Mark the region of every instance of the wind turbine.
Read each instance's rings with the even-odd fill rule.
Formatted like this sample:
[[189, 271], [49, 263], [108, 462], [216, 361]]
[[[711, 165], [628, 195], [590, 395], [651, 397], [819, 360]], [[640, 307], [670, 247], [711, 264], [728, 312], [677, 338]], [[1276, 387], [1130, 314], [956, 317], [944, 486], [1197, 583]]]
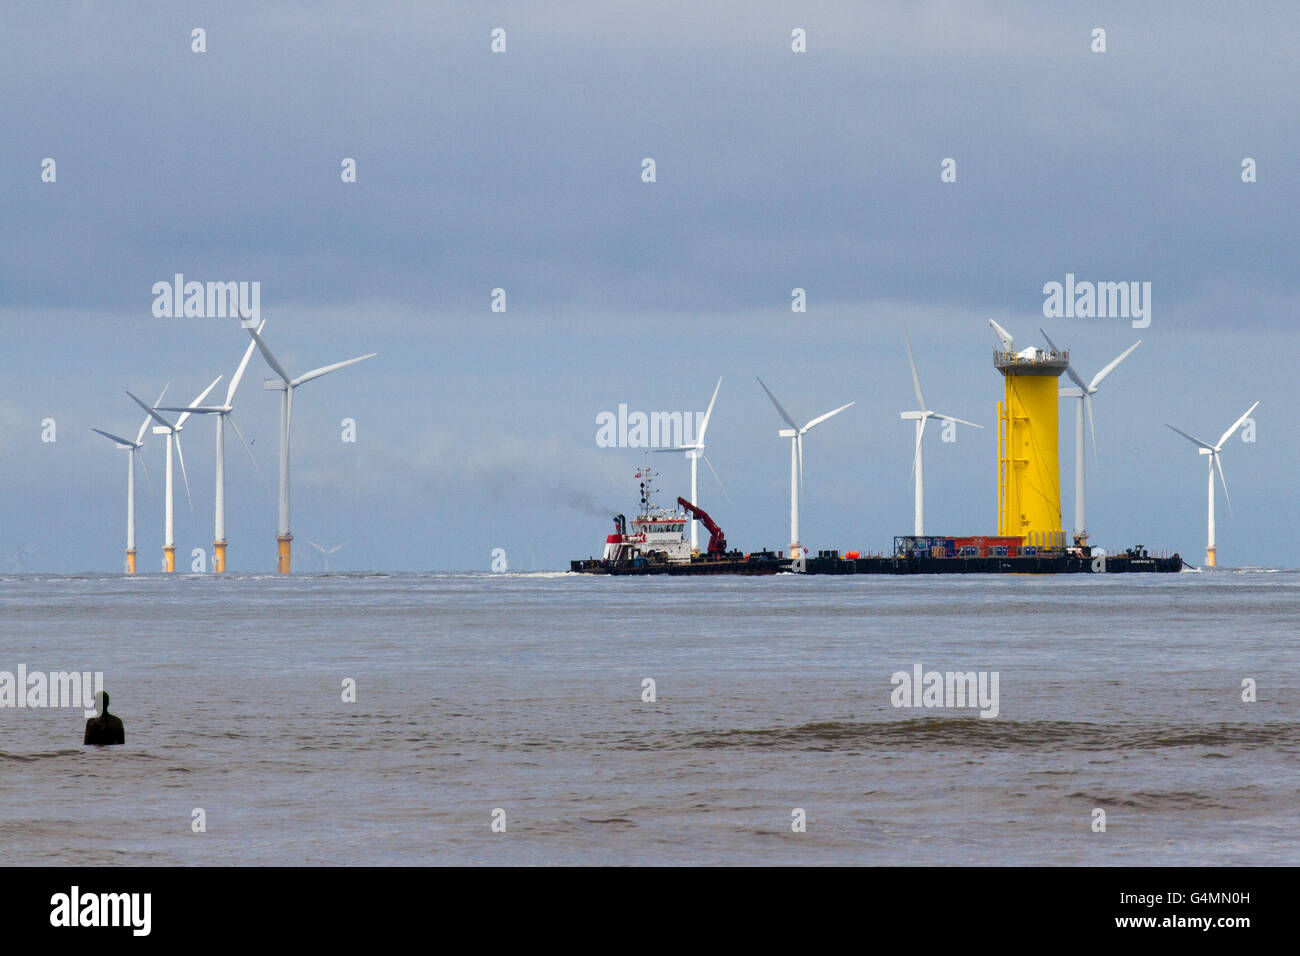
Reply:
[[915, 394], [919, 407], [916, 411], [902, 411], [899, 417], [904, 420], [915, 420], [916, 441], [912, 471], [915, 487], [914, 518], [914, 534], [918, 536], [924, 535], [923, 435], [927, 421], [931, 418], [963, 424], [978, 428], [983, 426], [951, 416], [935, 412], [929, 409], [924, 398], [906, 329], [904, 329], [905, 343]]
[[[262, 475], [249, 446], [232, 415], [232, 402], [256, 346], [255, 342], [250, 341], [230, 382], [224, 403], [217, 406], [204, 406], [197, 403], [189, 406], [159, 408], [155, 402], [155, 410], [188, 414], [216, 414], [216, 465], [214, 523], [214, 573], [224, 573], [226, 569], [225, 497], [224, 427], [227, 417], [258, 471]], [[264, 319], [256, 330], [260, 333], [265, 324]]]
[[796, 555], [800, 547], [799, 536], [799, 507], [802, 493], [803, 479], [803, 436], [814, 427], [855, 404], [851, 402], [813, 419], [800, 428], [794, 421], [759, 377], [759, 383], [774, 405], [781, 417], [791, 427], [778, 430], [778, 436], [792, 439], [791, 480], [791, 516], [790, 553], [792, 560]]
[[1217, 548], [1216, 544], [1214, 474], [1217, 468], [1231, 514], [1231, 505], [1219, 456], [1224, 444], [1246, 420], [1260, 403], [1256, 401], [1221, 437], [1214, 446], [1167, 424], [1173, 430], [1198, 446], [1199, 454], [1209, 456], [1208, 473], [1208, 505], [1206, 563], [1209, 567], [1217, 567]]
[[278, 572], [289, 573], [291, 569], [290, 499], [289, 476], [290, 430], [294, 389], [317, 378], [375, 356], [378, 353], [371, 353], [311, 370], [296, 378], [291, 377], [279, 362], [256, 330], [250, 327], [248, 331], [270, 368], [279, 376], [279, 380], [265, 380], [264, 387], [268, 390], [282, 390], [280, 428], [279, 503], [277, 536], [278, 550]]
[[324, 570], [329, 571], [328, 556], [334, 553], [347, 544], [347, 542], [326, 549], [310, 539], [306, 540], [322, 555], [324, 562]]
[[[702, 458], [713, 474], [724, 494], [727, 494], [719, 476], [704, 452], [705, 447], [704, 438], [722, 380], [720, 376], [698, 432], [692, 443], [679, 445], [668, 448], [652, 449], [656, 452], [670, 452], [683, 451], [691, 463], [691, 503], [698, 506], [698, 461]], [[698, 551], [698, 528], [696, 520], [693, 516], [690, 523], [692, 552]]]
[[[1086, 412], [1094, 449], [1094, 457], [1099, 459], [1095, 436], [1095, 422], [1092, 409], [1091, 396], [1097, 392], [1100, 384], [1119, 364], [1141, 344], [1139, 340], [1104, 367], [1086, 384], [1071, 364], [1067, 363], [1066, 373], [1077, 387], [1063, 387], [1058, 391], [1061, 397], [1074, 397], [1079, 399], [1076, 409], [1075, 513], [1074, 526], [1074, 537], [1077, 545], [1086, 547], [1088, 534], [1086, 527], [1086, 489], [1084, 435], [1084, 418]], [[1039, 328], [1050, 347], [1055, 351], [1060, 352], [1045, 331]]]
[[[135, 521], [135, 460], [143, 445], [143, 439], [152, 416], [146, 415], [134, 440], [118, 436], [96, 428], [91, 429], [97, 433], [115, 442], [118, 448], [128, 450], [127, 515], [126, 567], [126, 574], [136, 574]], [[140, 460], [148, 480], [148, 469], [142, 454]], [[167, 389], [165, 385], [155, 404], [162, 401]]]
[[[128, 391], [128, 396], [145, 410], [151, 418], [160, 423], [153, 428], [153, 434], [165, 434], [166, 440], [165, 498], [164, 572], [173, 573], [175, 565], [173, 471], [172, 459], [174, 446], [176, 456], [179, 461], [189, 504], [193, 508], [179, 435], [190, 413], [184, 412], [174, 424], [164, 418], [155, 410]], [[220, 380], [219, 376], [189, 404], [200, 405]]]

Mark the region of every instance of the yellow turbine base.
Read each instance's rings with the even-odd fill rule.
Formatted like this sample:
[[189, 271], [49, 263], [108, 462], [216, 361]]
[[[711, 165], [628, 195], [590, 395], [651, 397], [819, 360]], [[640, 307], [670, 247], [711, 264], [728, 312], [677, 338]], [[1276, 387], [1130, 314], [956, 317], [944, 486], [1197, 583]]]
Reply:
[[1004, 536], [1021, 536], [1040, 546], [1064, 541], [1061, 525], [1058, 453], [1058, 382], [1057, 377], [1008, 374], [1005, 378], [1005, 401], [999, 404], [998, 534]]
[[1217, 567], [1217, 548], [1210, 547], [1212, 548], [1207, 548], [1206, 555], [1206, 564], [1210, 567]]
[[291, 570], [291, 547], [292, 535], [277, 536], [278, 550], [278, 569], [279, 573], [288, 574]]
[[214, 573], [224, 573], [226, 570], [226, 553], [227, 541], [216, 541], [214, 544]]
[[175, 568], [175, 546], [164, 546], [164, 573], [173, 573]]
[[126, 553], [126, 573], [133, 576], [136, 572], [136, 550], [128, 550]]

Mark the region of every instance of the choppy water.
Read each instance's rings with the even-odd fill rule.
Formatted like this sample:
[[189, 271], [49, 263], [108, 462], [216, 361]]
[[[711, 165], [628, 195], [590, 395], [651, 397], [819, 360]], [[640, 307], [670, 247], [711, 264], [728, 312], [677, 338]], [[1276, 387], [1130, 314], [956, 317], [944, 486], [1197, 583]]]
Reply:
[[[1300, 573], [1219, 573], [1147, 576], [607, 580], [563, 575], [378, 575], [0, 578], [0, 670], [101, 670], [128, 737], [125, 748], [83, 749], [81, 710], [0, 709], [0, 843], [5, 863], [113, 864], [462, 863], [1300, 864]], [[894, 709], [889, 675], [919, 663], [927, 669], [999, 671], [1000, 715], [982, 720], [971, 711]], [[1107, 833], [1090, 832], [1092, 808], [1107, 810]], [[791, 833], [792, 808], [807, 810], [807, 833]], [[1258, 681], [1258, 702], [1240, 701], [1244, 677]], [[191, 811], [205, 809], [207, 833], [191, 833]], [[644, 677], [657, 681], [657, 703], [641, 702]], [[357, 703], [341, 701], [341, 681], [357, 680]], [[507, 833], [491, 832], [491, 812], [506, 810]]]

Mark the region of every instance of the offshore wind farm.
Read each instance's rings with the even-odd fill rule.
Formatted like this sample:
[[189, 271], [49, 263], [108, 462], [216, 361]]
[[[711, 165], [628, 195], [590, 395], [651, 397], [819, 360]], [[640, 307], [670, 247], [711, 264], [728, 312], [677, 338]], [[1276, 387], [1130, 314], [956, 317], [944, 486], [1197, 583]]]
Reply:
[[[191, 938], [209, 916], [243, 936], [332, 929], [318, 902], [342, 888], [359, 926], [417, 924], [430, 896], [418, 883], [338, 870], [389, 865], [1033, 866], [1027, 894], [955, 873], [934, 893], [902, 884], [879, 901], [894, 923], [927, 927], [937, 911], [1013, 944], [1029, 914], [1073, 931], [1111, 922], [1125, 867], [1187, 867], [1142, 892], [1251, 890], [1251, 876], [1202, 868], [1300, 865], [1300, 641], [1295, 368], [1300, 351], [1294, 212], [1300, 200], [1300, 133], [1284, 91], [1300, 86], [1300, 5], [975, 3], [835, 0], [633, 4], [198, 4], [8, 4], [0, 33], [6, 111], [0, 173], [0, 836], [14, 880], [12, 937], [56, 928], [60, 896], [155, 898], [156, 938]], [[230, 866], [299, 867], [283, 893]], [[1049, 868], [1065, 866], [1101, 892], [1060, 886]], [[1272, 920], [1264, 898], [1222, 914]]]
[[186, 405], [168, 406], [162, 404], [166, 387], [151, 406], [129, 391], [125, 394], [147, 414], [135, 439], [124, 438], [94, 427], [94, 431], [115, 442], [118, 448], [129, 450], [127, 482], [127, 514], [125, 574], [137, 574], [137, 553], [135, 535], [135, 464], [137, 455], [144, 464], [143, 441], [150, 422], [155, 422], [152, 433], [164, 438], [164, 530], [162, 572], [168, 574], [176, 572], [176, 554], [173, 458], [178, 463], [191, 513], [194, 509], [180, 436], [190, 416], [211, 416], [215, 421], [215, 451], [213, 573], [227, 572], [225, 426], [229, 421], [264, 485], [266, 480], [249, 444], [233, 417], [234, 400], [254, 352], [259, 350], [276, 378], [266, 380], [265, 389], [280, 392], [278, 522], [276, 526], [277, 570], [284, 575], [291, 572], [289, 455], [294, 390], [302, 385], [375, 356], [375, 352], [315, 368], [296, 377], [289, 375], [261, 336], [267, 324], [263, 319], [251, 324], [244, 316], [237, 316], [250, 337], [220, 405], [204, 405], [208, 396], [222, 379], [220, 375]]
[[[1083, 429], [1085, 414], [1096, 439], [1090, 402], [1101, 384], [1141, 343], [1129, 347], [1085, 383], [1071, 365], [1069, 352], [1058, 348], [1043, 331], [1049, 348], [1030, 346], [1016, 350], [1014, 336], [992, 318], [988, 321], [998, 340], [992, 364], [1004, 379], [1004, 399], [997, 403], [996, 533], [975, 528], [960, 534], [926, 534], [923, 440], [928, 421], [982, 429], [983, 425], [932, 410], [926, 402], [908, 332], [903, 329], [903, 342], [917, 408], [899, 413], [902, 420], [915, 422], [911, 477], [915, 495], [912, 533], [894, 536], [892, 549], [885, 553], [820, 548], [815, 554], [800, 541], [800, 509], [804, 500], [804, 436], [815, 427], [855, 405], [852, 401], [799, 425], [760, 377], [758, 383], [787, 426], [777, 436], [791, 439], [789, 550], [727, 551], [721, 527], [699, 506], [694, 457], [690, 499], [678, 498], [680, 512], [664, 511], [651, 501], [653, 483], [648, 469], [640, 469], [640, 510], [629, 529], [624, 515], [614, 516], [615, 531], [606, 537], [602, 556], [571, 560], [571, 572], [617, 576], [798, 573], [809, 574], [1015, 574], [1179, 572], [1185, 565], [1179, 552], [1154, 553], [1142, 543], [1108, 549], [1091, 546], [1086, 524]], [[1058, 436], [1060, 398], [1077, 398], [1074, 533], [1069, 537], [1063, 528]], [[1213, 474], [1220, 448], [1257, 407], [1257, 403], [1213, 446], [1185, 435], [1210, 455], [1210, 545], [1206, 564], [1214, 566]], [[700, 550], [694, 528], [697, 515], [714, 533], [707, 550]], [[668, 448], [699, 456], [703, 447], [703, 426], [698, 442]], [[703, 420], [706, 428], [717, 399], [720, 379]], [[1077, 386], [1059, 389], [1057, 382], [1066, 373]], [[969, 493], [969, 484], [945, 493], [958, 496]], [[689, 548], [681, 528], [691, 521]]]
[[[683, 454], [690, 463], [690, 497], [681, 497], [681, 512], [654, 511], [642, 482], [641, 512], [633, 525], [654, 523], [659, 534], [647, 539], [638, 526], [630, 535], [620, 515], [601, 557], [570, 561], [570, 572], [616, 574], [769, 573], [848, 574], [875, 573], [1060, 573], [1182, 570], [1185, 561], [1176, 551], [1156, 552], [1141, 544], [1107, 549], [1090, 544], [1087, 523], [1085, 419], [1095, 457], [1098, 451], [1092, 401], [1102, 384], [1142, 343], [1138, 339], [1085, 382], [1069, 358], [1044, 330], [1046, 349], [1033, 345], [1017, 349], [1013, 335], [996, 320], [988, 320], [998, 342], [992, 362], [1005, 383], [996, 418], [996, 527], [943, 534], [926, 533], [924, 436], [928, 425], [985, 429], [980, 423], [933, 410], [926, 401], [909, 333], [902, 329], [903, 350], [917, 407], [898, 414], [915, 425], [909, 478], [914, 494], [911, 532], [894, 535], [890, 550], [810, 548], [801, 541], [800, 513], [805, 504], [805, 438], [812, 430], [857, 404], [856, 399], [799, 424], [760, 377], [756, 381], [785, 425], [777, 436], [790, 441], [788, 546], [772, 552], [759, 548], [759, 573], [747, 553], [720, 551], [721, 529], [700, 504], [698, 464], [703, 459], [728, 503], [732, 502], [713, 463], [705, 454], [707, 432], [723, 383], [719, 377], [695, 434], [655, 452]], [[291, 376], [263, 338], [267, 322], [240, 320], [249, 337], [220, 404], [204, 404], [223, 377], [219, 375], [186, 405], [163, 405], [166, 388], [151, 406], [128, 390], [127, 395], [147, 416], [134, 439], [94, 428], [128, 454], [125, 572], [137, 573], [135, 463], [142, 461], [147, 428], [163, 439], [163, 573], [175, 572], [175, 519], [173, 459], [179, 467], [190, 511], [194, 509], [180, 436], [191, 416], [211, 417], [215, 423], [212, 571], [227, 572], [225, 425], [230, 422], [264, 486], [265, 476], [233, 415], [235, 398], [255, 352], [260, 352], [273, 376], [264, 387], [280, 393], [278, 514], [276, 523], [277, 571], [291, 572], [290, 487], [290, 440], [295, 390], [300, 386], [373, 357], [371, 352]], [[1170, 426], [1208, 457], [1208, 538], [1205, 567], [1216, 567], [1214, 480], [1216, 471], [1227, 495], [1219, 453], [1260, 404], [1256, 401], [1213, 445]], [[1059, 452], [1060, 399], [1072, 399], [1075, 411], [1073, 534], [1063, 528]], [[707, 523], [713, 535], [708, 549], [700, 548], [698, 524]], [[944, 497], [968, 494], [969, 488], [944, 489]], [[875, 395], [868, 407], [878, 409], [883, 401]], [[1075, 385], [1057, 387], [1063, 374]], [[312, 543], [327, 564], [328, 552]]]

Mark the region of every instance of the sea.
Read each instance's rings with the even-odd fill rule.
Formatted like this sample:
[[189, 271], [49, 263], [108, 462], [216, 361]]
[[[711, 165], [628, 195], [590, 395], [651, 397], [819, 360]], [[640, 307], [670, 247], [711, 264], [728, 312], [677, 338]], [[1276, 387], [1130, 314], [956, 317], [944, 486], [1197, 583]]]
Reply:
[[[125, 729], [125, 747], [84, 747], [82, 707], [0, 707], [0, 845], [6, 865], [1298, 865], [1300, 850], [1300, 572], [1259, 569], [1175, 574], [648, 578], [604, 578], [558, 573], [328, 573], [280, 575], [0, 576], [0, 672], [99, 671]], [[980, 675], [997, 708], [947, 696], [947, 673]], [[902, 682], [918, 672], [946, 682], [928, 701]]]

